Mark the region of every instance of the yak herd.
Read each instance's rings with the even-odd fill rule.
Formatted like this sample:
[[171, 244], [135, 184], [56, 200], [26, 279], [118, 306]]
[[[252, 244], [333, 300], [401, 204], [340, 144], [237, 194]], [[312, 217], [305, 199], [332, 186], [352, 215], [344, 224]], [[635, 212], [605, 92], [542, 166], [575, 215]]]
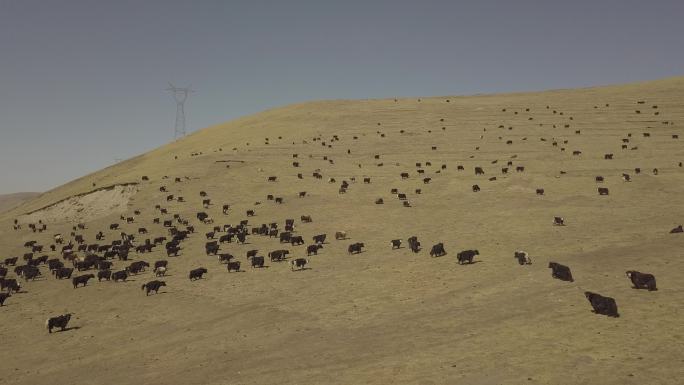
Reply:
[[[195, 226], [206, 226], [204, 254], [213, 258], [230, 273], [243, 271], [238, 257], [222, 250], [223, 245], [233, 243], [246, 245], [249, 237], [260, 236], [281, 244], [288, 244], [302, 256], [292, 257], [293, 250], [280, 248], [264, 253], [254, 249], [246, 251], [246, 258], [250, 267], [256, 269], [266, 267], [267, 256], [269, 263], [288, 262], [291, 271], [310, 270], [310, 257], [327, 250], [326, 233], [312, 236], [310, 245], [295, 229], [295, 219], [286, 219], [282, 228], [275, 222], [252, 225], [248, 222], [256, 215], [256, 209], [250, 209], [245, 212], [247, 218], [238, 223], [218, 225], [206, 211], [195, 213], [196, 225], [179, 213], [170, 214], [168, 209], [157, 203], [154, 209], [156, 216], [152, 221], [153, 227], [138, 227], [135, 234], [120, 231], [124, 225], [134, 225], [141, 210], [136, 210], [133, 215], [121, 215], [121, 223], [110, 223], [108, 232], [104, 229], [97, 232], [94, 243], [88, 243], [81, 231], [88, 227], [83, 223], [74, 224], [70, 237], [55, 233], [48, 248], [60, 256], [51, 258], [47, 255], [40, 255], [45, 247], [35, 240], [24, 243], [27, 252], [21, 257], [8, 257], [0, 262], [0, 307], [22, 290], [20, 280], [31, 281], [51, 275], [57, 280], [70, 280], [74, 289], [85, 287], [96, 278], [100, 282], [123, 283], [130, 277], [145, 273], [150, 267], [155, 278], [164, 278], [171, 267], [168, 259], [155, 261], [152, 267], [146, 260], [129, 261], [134, 258], [141, 258], [159, 248], [169, 258], [196, 253], [196, 250], [187, 250], [183, 243], [189, 238], [196, 236]], [[585, 296], [595, 313], [615, 317], [619, 316], [617, 304], [613, 298], [586, 291]], [[657, 290], [655, 276], [630, 269], [625, 274], [635, 289]], [[569, 282], [575, 282], [569, 267], [552, 261], [548, 265], [553, 278]], [[471, 265], [480, 261], [480, 253], [476, 248], [456, 252], [456, 262], [460, 265]], [[65, 330], [73, 314], [66, 314], [47, 318], [46, 324], [49, 334], [55, 328]], [[166, 281], [155, 279], [141, 285], [146, 295], [155, 294], [167, 286]], [[524, 250], [515, 250], [513, 256], [520, 266], [532, 265], [532, 257]], [[443, 242], [438, 242], [429, 249], [429, 257], [438, 258], [448, 254]], [[187, 276], [190, 281], [201, 280], [210, 270], [204, 267], [198, 267], [189, 271]], [[346, 247], [349, 256], [365, 253], [366, 245], [362, 242], [352, 242]], [[166, 194], [166, 202], [174, 201], [189, 204], [182, 196], [168, 193], [170, 187], [163, 185], [157, 189]], [[422, 247], [416, 235], [405, 239], [410, 252], [421, 253]], [[510, 166], [518, 173], [524, 173], [526, 167], [509, 162], [501, 169], [501, 174], [507, 174]], [[206, 191], [201, 191], [201, 206], [204, 211], [214, 206]], [[47, 231], [47, 224], [40, 222], [27, 224], [30, 231], [41, 233]], [[406, 194], [393, 187], [390, 191], [407, 207], [411, 207]], [[416, 163], [417, 173], [424, 184], [434, 183], [430, 177], [424, 177], [423, 163]], [[343, 180], [338, 191], [342, 195], [350, 189], [356, 178]], [[390, 250], [402, 250], [404, 240], [393, 239], [389, 242]], [[334, 232], [334, 240], [340, 242], [349, 239], [346, 230]], [[555, 216], [552, 223], [557, 226], [566, 226], [564, 217]], [[269, 194], [266, 199], [282, 205], [284, 198]], [[474, 175], [483, 176], [487, 173], [483, 166], [475, 166]], [[310, 215], [303, 215], [299, 218], [302, 224], [314, 222]], [[225, 215], [232, 213], [231, 205], [223, 204], [221, 212]], [[609, 188], [597, 187], [598, 195], [609, 195]], [[270, 176], [265, 179], [268, 184], [278, 183], [278, 176]], [[322, 171], [318, 169], [311, 174], [315, 179], [323, 179]], [[410, 172], [400, 172], [399, 179], [412, 179]], [[160, 227], [167, 233], [151, 235], [152, 230]], [[16, 219], [13, 228], [17, 231], [23, 230], [21, 224]], [[595, 183], [604, 183], [604, 176], [594, 176]], [[540, 187], [535, 190], [536, 195], [545, 195], [545, 190]], [[630, 175], [625, 173], [621, 177], [626, 182], [632, 181]], [[472, 185], [472, 192], [481, 192], [481, 186]], [[615, 154], [606, 154], [603, 160], [613, 160]], [[306, 199], [307, 193], [303, 190], [296, 196]], [[447, 169], [447, 164], [442, 164], [436, 174]], [[363, 177], [363, 184], [371, 184], [371, 178]], [[679, 225], [671, 233], [684, 232]], [[463, 165], [456, 165], [457, 173], [464, 170]], [[574, 150], [574, 156], [582, 156], [581, 150]], [[189, 178], [174, 178], [176, 184]], [[375, 204], [384, 204], [384, 199], [377, 198]], [[330, 177], [328, 183], [336, 183], [335, 178]], [[300, 167], [300, 162], [294, 162], [292, 167]], [[8, 278], [12, 271], [17, 277]], [[488, 177], [490, 181], [496, 180], [495, 176]], [[553, 146], [557, 147], [559, 142], [554, 140]], [[143, 176], [144, 181], [149, 182], [150, 178]], [[108, 237], [115, 238], [104, 244]], [[336, 134], [331, 141], [338, 141]], [[320, 136], [313, 141], [322, 141]], [[162, 218], [171, 215], [172, 219]]]

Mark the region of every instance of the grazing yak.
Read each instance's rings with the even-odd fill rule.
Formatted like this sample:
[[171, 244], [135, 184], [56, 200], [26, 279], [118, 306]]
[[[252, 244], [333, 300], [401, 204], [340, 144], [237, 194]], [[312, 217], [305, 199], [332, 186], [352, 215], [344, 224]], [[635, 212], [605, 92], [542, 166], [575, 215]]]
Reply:
[[235, 258], [234, 256], [228, 253], [223, 253], [218, 255], [218, 261], [221, 263], [226, 263]]
[[430, 252], [430, 256], [433, 257], [440, 257], [447, 254], [446, 253], [443, 243], [434, 244]]
[[308, 264], [308, 259], [302, 258], [297, 258], [291, 261], [291, 269], [292, 271], [297, 270], [301, 270], [305, 269], [306, 264]]
[[668, 233], [672, 234], [679, 233], [683, 233], [684, 231], [684, 229], [682, 225], [680, 225], [670, 230], [670, 232]]
[[27, 266], [23, 269], [22, 274], [23, 278], [24, 277], [25, 281], [31, 280], [35, 280], [38, 276], [42, 276], [40, 270], [36, 267], [31, 266]]
[[209, 271], [205, 268], [201, 267], [200, 268], [194, 269], [189, 272], [189, 278], [192, 282], [192, 280], [202, 279], [203, 275], [207, 273]]
[[222, 243], [226, 243], [224, 242], [231, 243], [232, 243], [232, 239], [234, 235], [235, 234], [230, 233], [228, 234], [223, 235], [219, 238], [219, 242]]
[[11, 294], [9, 293], [0, 292], [0, 307], [5, 305], [4, 304], [5, 300], [11, 296]]
[[126, 266], [126, 271], [130, 274], [137, 274], [145, 271], [145, 268], [151, 266], [145, 261], [138, 261], [131, 263], [127, 268]]
[[52, 271], [52, 272], [56, 279], [67, 279], [71, 278], [71, 276], [74, 270], [73, 268], [68, 268], [62, 267]]
[[217, 242], [216, 241], [212, 241], [205, 244], [205, 250], [207, 255], [215, 255], [217, 254], [219, 250], [219, 246]]
[[[276, 250], [271, 252], [270, 253], [269, 251], [268, 256], [271, 261], [281, 261], [285, 259], [286, 257], [290, 252], [289, 250]], [[249, 255], [248, 258], [250, 258]], [[252, 258], [254, 257], [253, 255]]]
[[631, 281], [635, 289], [648, 289], [649, 291], [653, 291], [657, 290], [655, 277], [651, 274], [647, 273], [643, 273], [636, 271], [627, 271], [626, 275]]
[[346, 231], [339, 231], [335, 233], [335, 239], [338, 240], [342, 240], [347, 239], [347, 235]]
[[124, 270], [120, 270], [122, 271], [114, 272], [111, 277], [114, 282], [123, 281], [125, 282], [127, 280], [128, 276], [127, 272]]
[[0, 278], [0, 291], [3, 290], [8, 289], [9, 294], [10, 293], [15, 292], [19, 292], [19, 291], [21, 287], [16, 280], [17, 279], [10, 279]]
[[18, 259], [18, 257], [14, 257], [10, 258], [6, 258], [4, 261], [4, 264], [7, 266], [12, 266], [16, 265], [16, 263]]
[[482, 167], [476, 167], [474, 168], [475, 172], [475, 175], [484, 175], [485, 173]]
[[552, 268], [552, 277], [561, 280], [565, 281], [574, 282], [574, 280], [571, 273], [570, 268], [564, 265], [559, 264], [555, 262], [549, 262], [548, 268]]
[[392, 248], [392, 250], [401, 248], [401, 239], [395, 239], [390, 241], [390, 244]]
[[473, 259], [475, 255], [479, 255], [479, 251], [477, 250], [466, 250], [459, 252], [457, 255], [457, 259], [459, 264], [463, 264], [467, 263], [469, 264], [473, 263]]
[[543, 188], [538, 188], [540, 189], [536, 189], [536, 194], [539, 195], [544, 195], [545, 191]]
[[553, 221], [553, 225], [559, 226], [563, 226], [565, 225], [564, 220], [564, 218], [562, 217], [555, 216]]
[[282, 243], [289, 243], [291, 239], [292, 235], [289, 231], [284, 232], [280, 233], [279, 238], [279, 242]]
[[314, 243], [321, 244], [325, 243], [326, 237], [328, 235], [324, 234], [321, 234], [313, 236], [313, 239]]
[[514, 256], [518, 261], [519, 265], [531, 265], [532, 263], [531, 258], [530, 258], [528, 253], [524, 251], [519, 250], [514, 252]]
[[18, 261], [19, 257], [14, 257], [12, 258], [5, 258], [5, 265], [8, 266], [13, 266], [17, 264], [17, 259]]
[[323, 248], [323, 245], [319, 244], [315, 244], [307, 246], [307, 256], [313, 255], [317, 255], [318, 251], [318, 250]]
[[476, 184], [472, 186], [472, 191], [474, 192], [478, 192], [480, 191], [480, 187]]
[[246, 254], [247, 259], [251, 258], [257, 255], [258, 251], [257, 249], [252, 249], [254, 250], [248, 250]]
[[227, 267], [228, 272], [233, 272], [231, 271], [239, 272], [240, 270], [240, 262], [238, 261], [230, 261], [232, 262], [228, 262]]
[[301, 245], [305, 243], [302, 236], [291, 236], [290, 238], [290, 242], [293, 246], [296, 245]]
[[351, 254], [357, 254], [362, 252], [362, 248], [365, 247], [364, 243], [357, 242], [348, 246], [348, 253]]
[[256, 256], [251, 258], [251, 267], [253, 268], [257, 267], [258, 268], [263, 268], [264, 266], [264, 257], [262, 256]]
[[153, 291], [156, 293], [158, 293], [159, 288], [166, 285], [165, 281], [162, 281], [154, 280], [142, 285], [141, 290], [146, 290], [146, 296], [147, 296]]
[[98, 282], [101, 282], [102, 279], [109, 281], [111, 278], [112, 273], [111, 270], [100, 270], [102, 271], [98, 271], [97, 278], [98, 278]]
[[45, 324], [50, 334], [53, 328], [60, 328], [62, 332], [65, 330], [69, 322], [72, 315], [70, 312], [66, 314], [55, 317], [52, 317], [46, 320]]
[[610, 297], [605, 297], [596, 293], [588, 292], [584, 292], [585, 296], [589, 301], [593, 309], [594, 313], [599, 314], [605, 315], [611, 317], [619, 317], [617, 305], [614, 299]]
[[177, 257], [179, 252], [181, 251], [181, 248], [177, 246], [166, 247], [166, 252], [168, 257], [175, 256]]
[[598, 190], [599, 195], [609, 195], [609, 189], [607, 188], [599, 187]]
[[84, 287], [86, 286], [89, 279], [91, 279], [95, 278], [95, 275], [91, 274], [84, 274], [86, 275], [81, 275], [73, 278], [72, 281], [74, 289], [76, 289], [81, 283]]
[[420, 247], [421, 245], [416, 236], [412, 236], [407, 240], [410, 248], [412, 252], [417, 253], [420, 251]]

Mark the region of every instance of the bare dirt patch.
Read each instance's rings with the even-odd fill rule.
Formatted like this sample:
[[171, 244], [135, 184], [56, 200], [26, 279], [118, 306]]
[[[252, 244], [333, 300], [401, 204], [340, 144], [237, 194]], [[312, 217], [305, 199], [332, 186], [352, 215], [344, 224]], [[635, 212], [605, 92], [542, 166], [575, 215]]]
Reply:
[[117, 212], [124, 212], [131, 197], [136, 194], [138, 190], [138, 186], [134, 184], [111, 186], [81, 195], [69, 197], [61, 201], [22, 216], [18, 219], [20, 223], [35, 223], [41, 220], [44, 222], [54, 222], [61, 221], [80, 222], [86, 220], [91, 220], [98, 218]]

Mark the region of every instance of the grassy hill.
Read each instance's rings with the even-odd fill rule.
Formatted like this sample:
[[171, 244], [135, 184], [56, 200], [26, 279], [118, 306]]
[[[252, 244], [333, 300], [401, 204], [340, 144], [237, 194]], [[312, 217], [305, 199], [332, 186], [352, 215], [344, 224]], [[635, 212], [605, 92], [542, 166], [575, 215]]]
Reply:
[[[122, 283], [92, 281], [84, 288], [73, 289], [70, 281], [56, 281], [43, 266], [44, 279], [29, 282], [0, 309], [0, 337], [8, 354], [0, 363], [0, 384], [86, 383], [205, 384], [443, 384], [678, 384], [684, 358], [682, 235], [667, 232], [683, 222], [684, 141], [684, 77], [616, 86], [511, 94], [368, 100], [318, 101], [282, 107], [204, 129], [168, 145], [61, 186], [0, 215], [0, 249], [5, 256], [22, 256], [28, 239], [48, 247], [55, 232], [68, 237], [77, 221], [88, 225], [81, 233], [89, 243], [107, 243], [144, 226], [150, 234], [137, 236], [137, 242], [169, 233], [152, 219], [169, 220], [177, 213], [197, 229], [182, 245], [181, 256], [167, 258], [162, 244], [151, 253], [131, 254], [131, 261], [169, 259], [168, 286], [148, 298], [139, 287], [154, 278], [151, 269]], [[248, 219], [251, 227], [277, 222], [282, 231], [286, 218], [295, 219], [295, 233], [306, 239], [303, 247], [278, 243], [277, 239], [250, 234], [246, 244], [224, 243], [220, 250], [241, 260], [243, 272], [233, 273], [204, 251], [205, 234], [215, 227]], [[290, 249], [290, 258], [308, 257], [308, 270], [292, 272], [288, 262], [267, 262], [268, 268], [252, 269], [244, 255], [254, 248], [263, 256], [275, 249]], [[617, 299], [619, 319], [593, 314], [582, 292], [591, 291]], [[631, 289], [625, 270], [647, 271], [658, 277], [658, 292]], [[71, 331], [49, 335], [43, 327], [46, 317], [72, 311]], [[547, 265], [552, 261], [570, 266], [575, 282], [553, 280]], [[306, 257], [305, 248], [316, 234], [328, 234], [320, 254]], [[480, 250], [474, 264], [458, 265], [455, 254], [466, 249]], [[527, 250], [534, 264], [520, 267], [512, 256], [515, 250]], [[204, 280], [188, 281], [188, 270], [202, 266], [210, 270]], [[430, 246], [443, 241], [448, 255], [431, 259]], [[412, 254], [404, 241], [415, 234], [424, 250]], [[48, 231], [34, 234], [26, 225], [42, 219]], [[349, 255], [346, 248], [355, 241], [366, 244], [363, 253]], [[216, 222], [204, 225], [195, 215], [206, 211]], [[390, 191], [394, 188], [408, 196], [409, 208]], [[393, 251], [388, 242], [402, 238], [405, 247]], [[552, 226], [553, 216], [563, 216], [567, 226]], [[347, 231], [348, 240], [334, 240], [336, 231]], [[338, 193], [343, 179], [351, 183], [346, 193]], [[213, 203], [203, 209], [201, 190]], [[608, 187], [610, 195], [598, 196], [597, 187]], [[268, 194], [283, 198], [283, 205], [267, 199]], [[135, 217], [135, 223], [120, 221], [120, 215]], [[114, 271], [132, 262], [116, 260]], [[21, 231], [11, 228], [15, 218], [23, 225]], [[103, 231], [106, 240], [95, 242], [96, 232]], [[311, 215], [312, 223], [301, 223], [301, 215]], [[482, 167], [486, 175], [475, 175], [474, 167]], [[111, 223], [120, 223], [121, 230], [109, 230]], [[222, 213], [223, 204], [231, 205], [227, 216]], [[136, 183], [127, 189], [112, 186]]]
[[32, 199], [40, 195], [40, 193], [28, 192], [20, 192], [22, 193], [4, 194], [0, 195], [0, 212], [7, 211], [19, 205], [24, 202]]

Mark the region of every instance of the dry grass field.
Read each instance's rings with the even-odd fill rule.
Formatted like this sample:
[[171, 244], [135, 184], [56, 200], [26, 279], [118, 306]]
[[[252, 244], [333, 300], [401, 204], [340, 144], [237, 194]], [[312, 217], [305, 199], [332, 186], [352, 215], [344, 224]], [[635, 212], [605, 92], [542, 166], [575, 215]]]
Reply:
[[[70, 280], [57, 280], [41, 265], [43, 277], [27, 283], [0, 308], [0, 384], [198, 384], [682, 384], [684, 380], [684, 234], [668, 234], [673, 227], [684, 223], [684, 135], [684, 103], [684, 77], [626, 85], [530, 93], [402, 99], [320, 101], [277, 108], [193, 133], [181, 140], [61, 186], [0, 215], [0, 259], [25, 254], [24, 242], [35, 239], [52, 259], [62, 257], [48, 248], [57, 232], [69, 240], [73, 225], [82, 221], [88, 228], [76, 231], [89, 243], [110, 244], [123, 231], [136, 235], [136, 243], [169, 233], [152, 219], [186, 218], [197, 231], [182, 243], [179, 257], [167, 257], [162, 244], [151, 253], [130, 253], [130, 261], [113, 260], [116, 271], [135, 261], [169, 260], [166, 287], [147, 297], [140, 287], [154, 278], [151, 268], [123, 283], [93, 281], [74, 290]], [[246, 244], [223, 243], [220, 252], [233, 254], [242, 264], [242, 272], [231, 273], [204, 249], [206, 231], [249, 218], [251, 228], [276, 221], [281, 229], [288, 218], [295, 219], [295, 234], [304, 236], [305, 246], [291, 246], [261, 235], [249, 235]], [[250, 268], [245, 252], [258, 248], [260, 256], [281, 248], [292, 250], [289, 258], [308, 257], [308, 270], [292, 271], [289, 262], [266, 262], [267, 268]], [[593, 313], [583, 291], [593, 291], [617, 300], [619, 319]], [[659, 291], [634, 290], [624, 273], [629, 269], [655, 274]], [[47, 334], [45, 319], [68, 312], [74, 314], [67, 331]], [[571, 267], [575, 282], [553, 279], [547, 265], [551, 260]], [[306, 257], [305, 249], [315, 234], [328, 234], [320, 253]], [[465, 249], [479, 249], [474, 264], [458, 265], [455, 254]], [[521, 267], [513, 257], [514, 250], [527, 250], [534, 264]], [[189, 281], [188, 271], [201, 266], [209, 270], [204, 279]], [[423, 246], [419, 253], [410, 252], [405, 240], [415, 234]], [[430, 246], [443, 241], [447, 255], [430, 258]], [[84, 194], [104, 187], [136, 182], [131, 188]], [[34, 234], [26, 225], [42, 219], [48, 230]], [[215, 221], [214, 226], [197, 221], [195, 214], [205, 210]], [[362, 253], [349, 255], [346, 248], [355, 241], [366, 244]], [[411, 207], [404, 207], [391, 188], [406, 194]], [[213, 204], [203, 209], [200, 191], [205, 191]], [[403, 239], [403, 248], [392, 251], [391, 239]], [[562, 216], [567, 226], [552, 226], [553, 216]], [[335, 231], [347, 231], [347, 240], [335, 240]], [[351, 182], [345, 194], [338, 193], [342, 180]], [[168, 194], [185, 197], [185, 202], [167, 201]], [[282, 205], [266, 199], [268, 194], [284, 198]], [[610, 195], [599, 196], [597, 187], [608, 187]], [[120, 220], [120, 215], [136, 217], [133, 224]], [[106, 234], [103, 242], [94, 240], [98, 230]], [[301, 215], [311, 215], [312, 223], [301, 223]], [[150, 231], [146, 236], [136, 234], [141, 226]], [[121, 230], [109, 230], [111, 223], [120, 223]], [[223, 204], [231, 204], [227, 216], [222, 213]], [[15, 217], [23, 229], [12, 230]], [[474, 175], [478, 165], [486, 175]], [[311, 177], [319, 169], [323, 179]]]
[[6, 194], [0, 195], [0, 213], [7, 211], [18, 206], [22, 203], [36, 197], [41, 194], [30, 192], [24, 192], [20, 193]]

